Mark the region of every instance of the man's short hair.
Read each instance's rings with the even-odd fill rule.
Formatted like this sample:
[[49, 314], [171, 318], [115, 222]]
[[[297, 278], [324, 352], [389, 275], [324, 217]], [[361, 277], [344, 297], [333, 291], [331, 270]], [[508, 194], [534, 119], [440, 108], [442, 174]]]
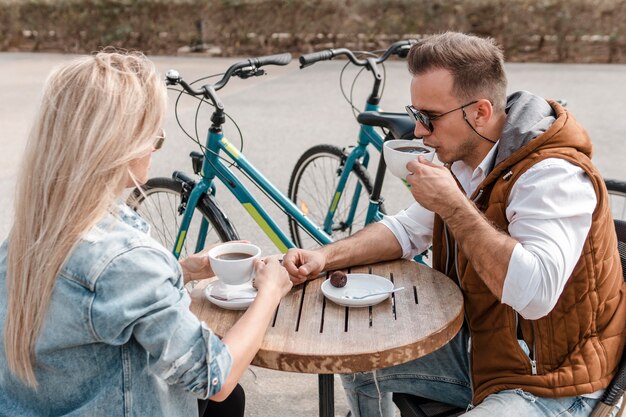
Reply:
[[411, 48], [408, 57], [409, 72], [413, 75], [420, 75], [434, 69], [444, 69], [450, 71], [454, 78], [453, 94], [463, 101], [469, 101], [484, 98], [489, 99], [495, 108], [503, 111], [506, 104], [506, 95], [507, 81], [504, 69], [504, 60], [502, 51], [492, 38], [482, 38], [472, 35], [455, 32], [448, 32], [427, 37], [421, 40]]

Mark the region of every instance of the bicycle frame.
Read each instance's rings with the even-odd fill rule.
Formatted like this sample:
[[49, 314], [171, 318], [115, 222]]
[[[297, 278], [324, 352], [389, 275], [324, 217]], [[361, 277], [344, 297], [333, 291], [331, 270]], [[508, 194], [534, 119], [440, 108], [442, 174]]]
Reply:
[[[369, 152], [367, 148], [370, 143], [381, 153], [384, 139], [372, 126], [360, 125], [358, 144], [349, 154], [347, 158], [330, 206], [324, 221], [324, 232], [330, 234], [332, 233], [333, 218], [340, 200], [343, 195], [346, 183], [349, 176], [356, 161], [362, 159], [361, 165], [367, 168], [369, 161]], [[366, 216], [365, 225], [382, 219], [382, 215], [379, 210], [379, 202], [370, 199]], [[357, 209], [358, 197], [362, 190], [362, 185], [357, 183], [346, 222], [348, 224], [352, 224]], [[370, 103], [369, 99], [364, 111], [380, 111], [380, 107], [376, 104]]]
[[[280, 251], [284, 253], [290, 248], [296, 247], [293, 243], [241, 181], [231, 172], [230, 168], [219, 158], [219, 153], [223, 152], [231, 158], [233, 162], [249, 179], [266, 193], [273, 201], [277, 205], [296, 220], [319, 244], [324, 245], [332, 242], [332, 238], [303, 214], [292, 201], [279, 190], [256, 168], [248, 161], [242, 153], [225, 138], [221, 130], [210, 128], [207, 136], [205, 156], [202, 167], [202, 178], [194, 187], [190, 194], [180, 226], [173, 253], [178, 259], [196, 206], [203, 194], [208, 193], [215, 195], [214, 182], [216, 178], [223, 183]], [[209, 223], [203, 217], [196, 247], [196, 252], [203, 249]]]

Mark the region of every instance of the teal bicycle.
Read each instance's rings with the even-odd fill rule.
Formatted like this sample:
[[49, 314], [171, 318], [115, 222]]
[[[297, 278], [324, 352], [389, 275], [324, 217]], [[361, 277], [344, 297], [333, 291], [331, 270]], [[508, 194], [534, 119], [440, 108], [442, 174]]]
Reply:
[[257, 169], [246, 158], [224, 135], [222, 129], [227, 117], [223, 104], [217, 93], [232, 77], [247, 78], [264, 74], [263, 65], [286, 65], [292, 60], [289, 53], [244, 60], [230, 66], [219, 81], [196, 89], [186, 82], [176, 70], [170, 70], [165, 77], [168, 85], [182, 87], [182, 93], [201, 98], [201, 103], [207, 101], [214, 107], [205, 144], [198, 142], [201, 152], [192, 152], [190, 156], [194, 173], [200, 177], [199, 182], [180, 171], [173, 172], [172, 178], [152, 178], [140, 189], [134, 189], [126, 202], [151, 224], [153, 236], [172, 251], [176, 257], [183, 256], [202, 250], [207, 243], [237, 239], [239, 234], [216, 200], [216, 181], [220, 181], [239, 202], [281, 252], [296, 246], [232, 170], [237, 169], [305, 230], [320, 245], [331, 243], [331, 237], [315, 224]]
[[[343, 56], [349, 58], [345, 67], [353, 65], [361, 68], [353, 82], [350, 95], [346, 94], [342, 83], [343, 69], [340, 78], [340, 84], [343, 95], [351, 107], [360, 126], [356, 146], [342, 149], [332, 144], [322, 144], [314, 146], [304, 152], [295, 165], [289, 181], [288, 196], [307, 216], [322, 226], [324, 232], [336, 240], [346, 237], [359, 230], [368, 224], [380, 220], [385, 212], [384, 203], [381, 194], [386, 166], [381, 157], [373, 182], [367, 170], [370, 160], [370, 147], [381, 153], [384, 140], [399, 139], [413, 139], [415, 122], [405, 113], [382, 112], [379, 105], [384, 88], [384, 62], [391, 56], [405, 57], [416, 39], [397, 41], [384, 51], [364, 52], [355, 52], [345, 48], [326, 50], [300, 56], [301, 69], [317, 62]], [[353, 103], [352, 93], [357, 78], [365, 69], [373, 76], [373, 84], [362, 113]], [[295, 219], [290, 219], [289, 226], [293, 241], [298, 247], [307, 248], [315, 247], [316, 243]], [[383, 129], [381, 134], [376, 128]]]

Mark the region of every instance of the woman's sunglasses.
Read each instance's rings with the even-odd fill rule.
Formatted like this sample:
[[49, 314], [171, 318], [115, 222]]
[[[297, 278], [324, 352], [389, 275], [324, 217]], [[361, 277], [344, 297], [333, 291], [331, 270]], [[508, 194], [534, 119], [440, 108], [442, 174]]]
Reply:
[[164, 130], [162, 128], [161, 133], [161, 134], [155, 138], [155, 141], [153, 145], [154, 150], [158, 150], [162, 148], [163, 145], [166, 138], [166, 134]]

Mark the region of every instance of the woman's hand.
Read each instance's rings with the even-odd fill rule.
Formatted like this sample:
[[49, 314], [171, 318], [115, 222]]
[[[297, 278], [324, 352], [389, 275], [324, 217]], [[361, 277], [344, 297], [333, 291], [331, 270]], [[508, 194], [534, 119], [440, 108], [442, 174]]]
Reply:
[[281, 265], [277, 257], [273, 256], [255, 260], [255, 271], [254, 286], [258, 289], [258, 293], [253, 302], [240, 319], [227, 332], [222, 340], [227, 345], [232, 357], [232, 367], [226, 381], [222, 386], [222, 390], [210, 399], [221, 401], [227, 397], [240, 379], [261, 346], [262, 341], [275, 313], [276, 308], [282, 297], [288, 293], [292, 286], [288, 273]]
[[[210, 265], [208, 254], [209, 251], [215, 247], [224, 243], [220, 243], [212, 244], [205, 248], [201, 251], [179, 261], [183, 271], [184, 279], [185, 284], [191, 281], [207, 279], [215, 275]], [[246, 240], [239, 240], [237, 241], [226, 242], [228, 243], [251, 243]]]
[[253, 280], [253, 286], [258, 289], [259, 295], [269, 294], [277, 297], [277, 302], [291, 290], [292, 286], [287, 270], [281, 265], [279, 260], [275, 257], [267, 257], [255, 260], [255, 276]]

